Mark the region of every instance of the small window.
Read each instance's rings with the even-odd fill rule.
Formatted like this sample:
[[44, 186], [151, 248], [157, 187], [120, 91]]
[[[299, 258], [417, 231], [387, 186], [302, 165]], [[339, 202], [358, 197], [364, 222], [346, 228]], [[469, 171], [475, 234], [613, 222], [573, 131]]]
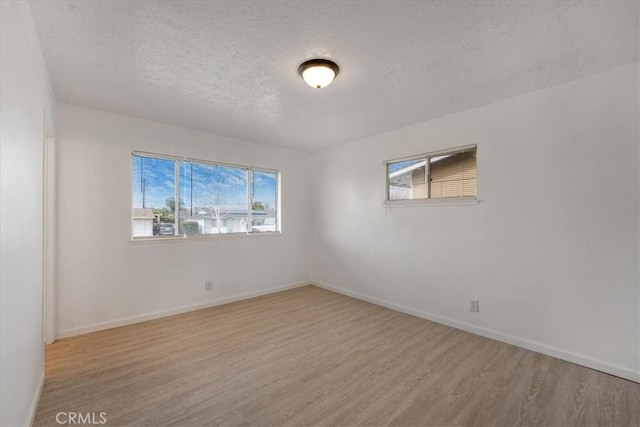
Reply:
[[132, 182], [133, 195], [132, 214], [132, 237], [139, 238], [176, 236], [185, 237], [204, 235], [268, 232], [279, 232], [278, 197], [279, 172], [243, 166], [228, 165], [168, 156], [133, 153]]
[[396, 161], [385, 162], [387, 179], [386, 194], [387, 201], [413, 200], [420, 199], [477, 198], [476, 180], [476, 160], [477, 150], [476, 145], [455, 149], [430, 153]]
[[253, 171], [252, 184], [252, 198], [251, 213], [252, 221], [251, 232], [272, 232], [277, 231], [277, 225], [276, 221], [277, 215], [277, 174], [273, 172], [261, 171]]

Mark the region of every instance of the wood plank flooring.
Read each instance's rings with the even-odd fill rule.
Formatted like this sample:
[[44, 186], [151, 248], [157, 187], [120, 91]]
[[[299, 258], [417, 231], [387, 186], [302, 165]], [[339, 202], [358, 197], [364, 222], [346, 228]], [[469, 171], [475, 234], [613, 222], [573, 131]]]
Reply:
[[416, 426], [499, 426], [528, 425], [561, 426], [640, 426], [640, 385], [583, 367], [310, 286], [240, 302], [63, 340], [46, 347], [46, 380], [35, 420], [35, 426], [57, 425], [55, 417], [60, 411], [105, 414], [107, 425], [166, 426], [259, 426], [312, 425], [332, 426], [379, 425]]

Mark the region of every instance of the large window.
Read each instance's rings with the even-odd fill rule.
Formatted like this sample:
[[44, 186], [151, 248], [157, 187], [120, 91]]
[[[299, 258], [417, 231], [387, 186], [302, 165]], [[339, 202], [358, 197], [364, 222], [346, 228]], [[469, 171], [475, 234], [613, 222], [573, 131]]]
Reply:
[[422, 199], [445, 199], [449, 198], [464, 199], [475, 199], [477, 195], [476, 161], [477, 151], [476, 145], [420, 155], [395, 161], [385, 161], [386, 171], [386, 201], [396, 201]]
[[133, 152], [132, 181], [133, 196], [132, 215], [132, 234], [133, 238], [177, 236], [185, 237], [218, 234], [279, 232], [278, 203], [279, 172], [252, 167], [221, 164], [210, 162]]

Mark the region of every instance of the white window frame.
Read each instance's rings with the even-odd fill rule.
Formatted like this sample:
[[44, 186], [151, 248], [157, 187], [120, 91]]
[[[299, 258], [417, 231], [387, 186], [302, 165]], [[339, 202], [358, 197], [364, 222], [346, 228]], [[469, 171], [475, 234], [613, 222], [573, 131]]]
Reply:
[[[475, 149], [477, 154], [477, 144], [471, 144], [457, 147], [397, 158], [387, 160], [383, 161], [384, 171], [384, 180], [383, 207], [400, 207], [423, 206], [469, 205], [475, 205], [479, 203], [479, 193], [477, 183], [476, 186], [476, 196], [468, 196], [437, 198], [430, 198], [431, 187], [430, 182], [429, 159], [435, 157], [446, 155], [450, 155]], [[425, 169], [426, 198], [391, 200], [390, 195], [389, 165], [395, 163], [413, 160], [422, 160], [426, 160]], [[478, 166], [476, 160], [476, 183]]]
[[[210, 239], [219, 240], [263, 236], [261, 237], [282, 235], [281, 218], [281, 172], [276, 169], [250, 166], [185, 157], [134, 150], [131, 154], [131, 168], [134, 156], [170, 160], [174, 161], [174, 199], [179, 207], [180, 195], [180, 164], [185, 163], [197, 163], [215, 166], [236, 168], [245, 170], [247, 174], [246, 186], [247, 200], [247, 231], [230, 233], [214, 234], [202, 234], [194, 235], [178, 234], [180, 221], [179, 208], [176, 207], [174, 229], [176, 234], [167, 236], [133, 236], [133, 187], [130, 180], [130, 200], [132, 204], [130, 214], [130, 242], [166, 242], [206, 240]], [[274, 174], [276, 178], [276, 205], [275, 209], [276, 221], [276, 231], [267, 231], [255, 232], [251, 231], [252, 217], [252, 205], [254, 200], [253, 189], [253, 172], [262, 172]]]

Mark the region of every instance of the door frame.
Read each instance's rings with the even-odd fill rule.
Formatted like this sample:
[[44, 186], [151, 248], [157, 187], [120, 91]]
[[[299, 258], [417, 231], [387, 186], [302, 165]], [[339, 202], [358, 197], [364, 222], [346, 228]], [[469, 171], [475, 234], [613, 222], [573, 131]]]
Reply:
[[44, 137], [44, 170], [43, 175], [44, 187], [43, 250], [44, 254], [43, 261], [44, 282], [43, 297], [43, 338], [45, 344], [52, 344], [55, 340], [55, 318], [55, 309], [56, 305], [55, 300], [56, 258], [55, 260], [56, 248], [56, 205], [55, 201], [56, 191], [56, 146], [55, 139], [50, 137]]

